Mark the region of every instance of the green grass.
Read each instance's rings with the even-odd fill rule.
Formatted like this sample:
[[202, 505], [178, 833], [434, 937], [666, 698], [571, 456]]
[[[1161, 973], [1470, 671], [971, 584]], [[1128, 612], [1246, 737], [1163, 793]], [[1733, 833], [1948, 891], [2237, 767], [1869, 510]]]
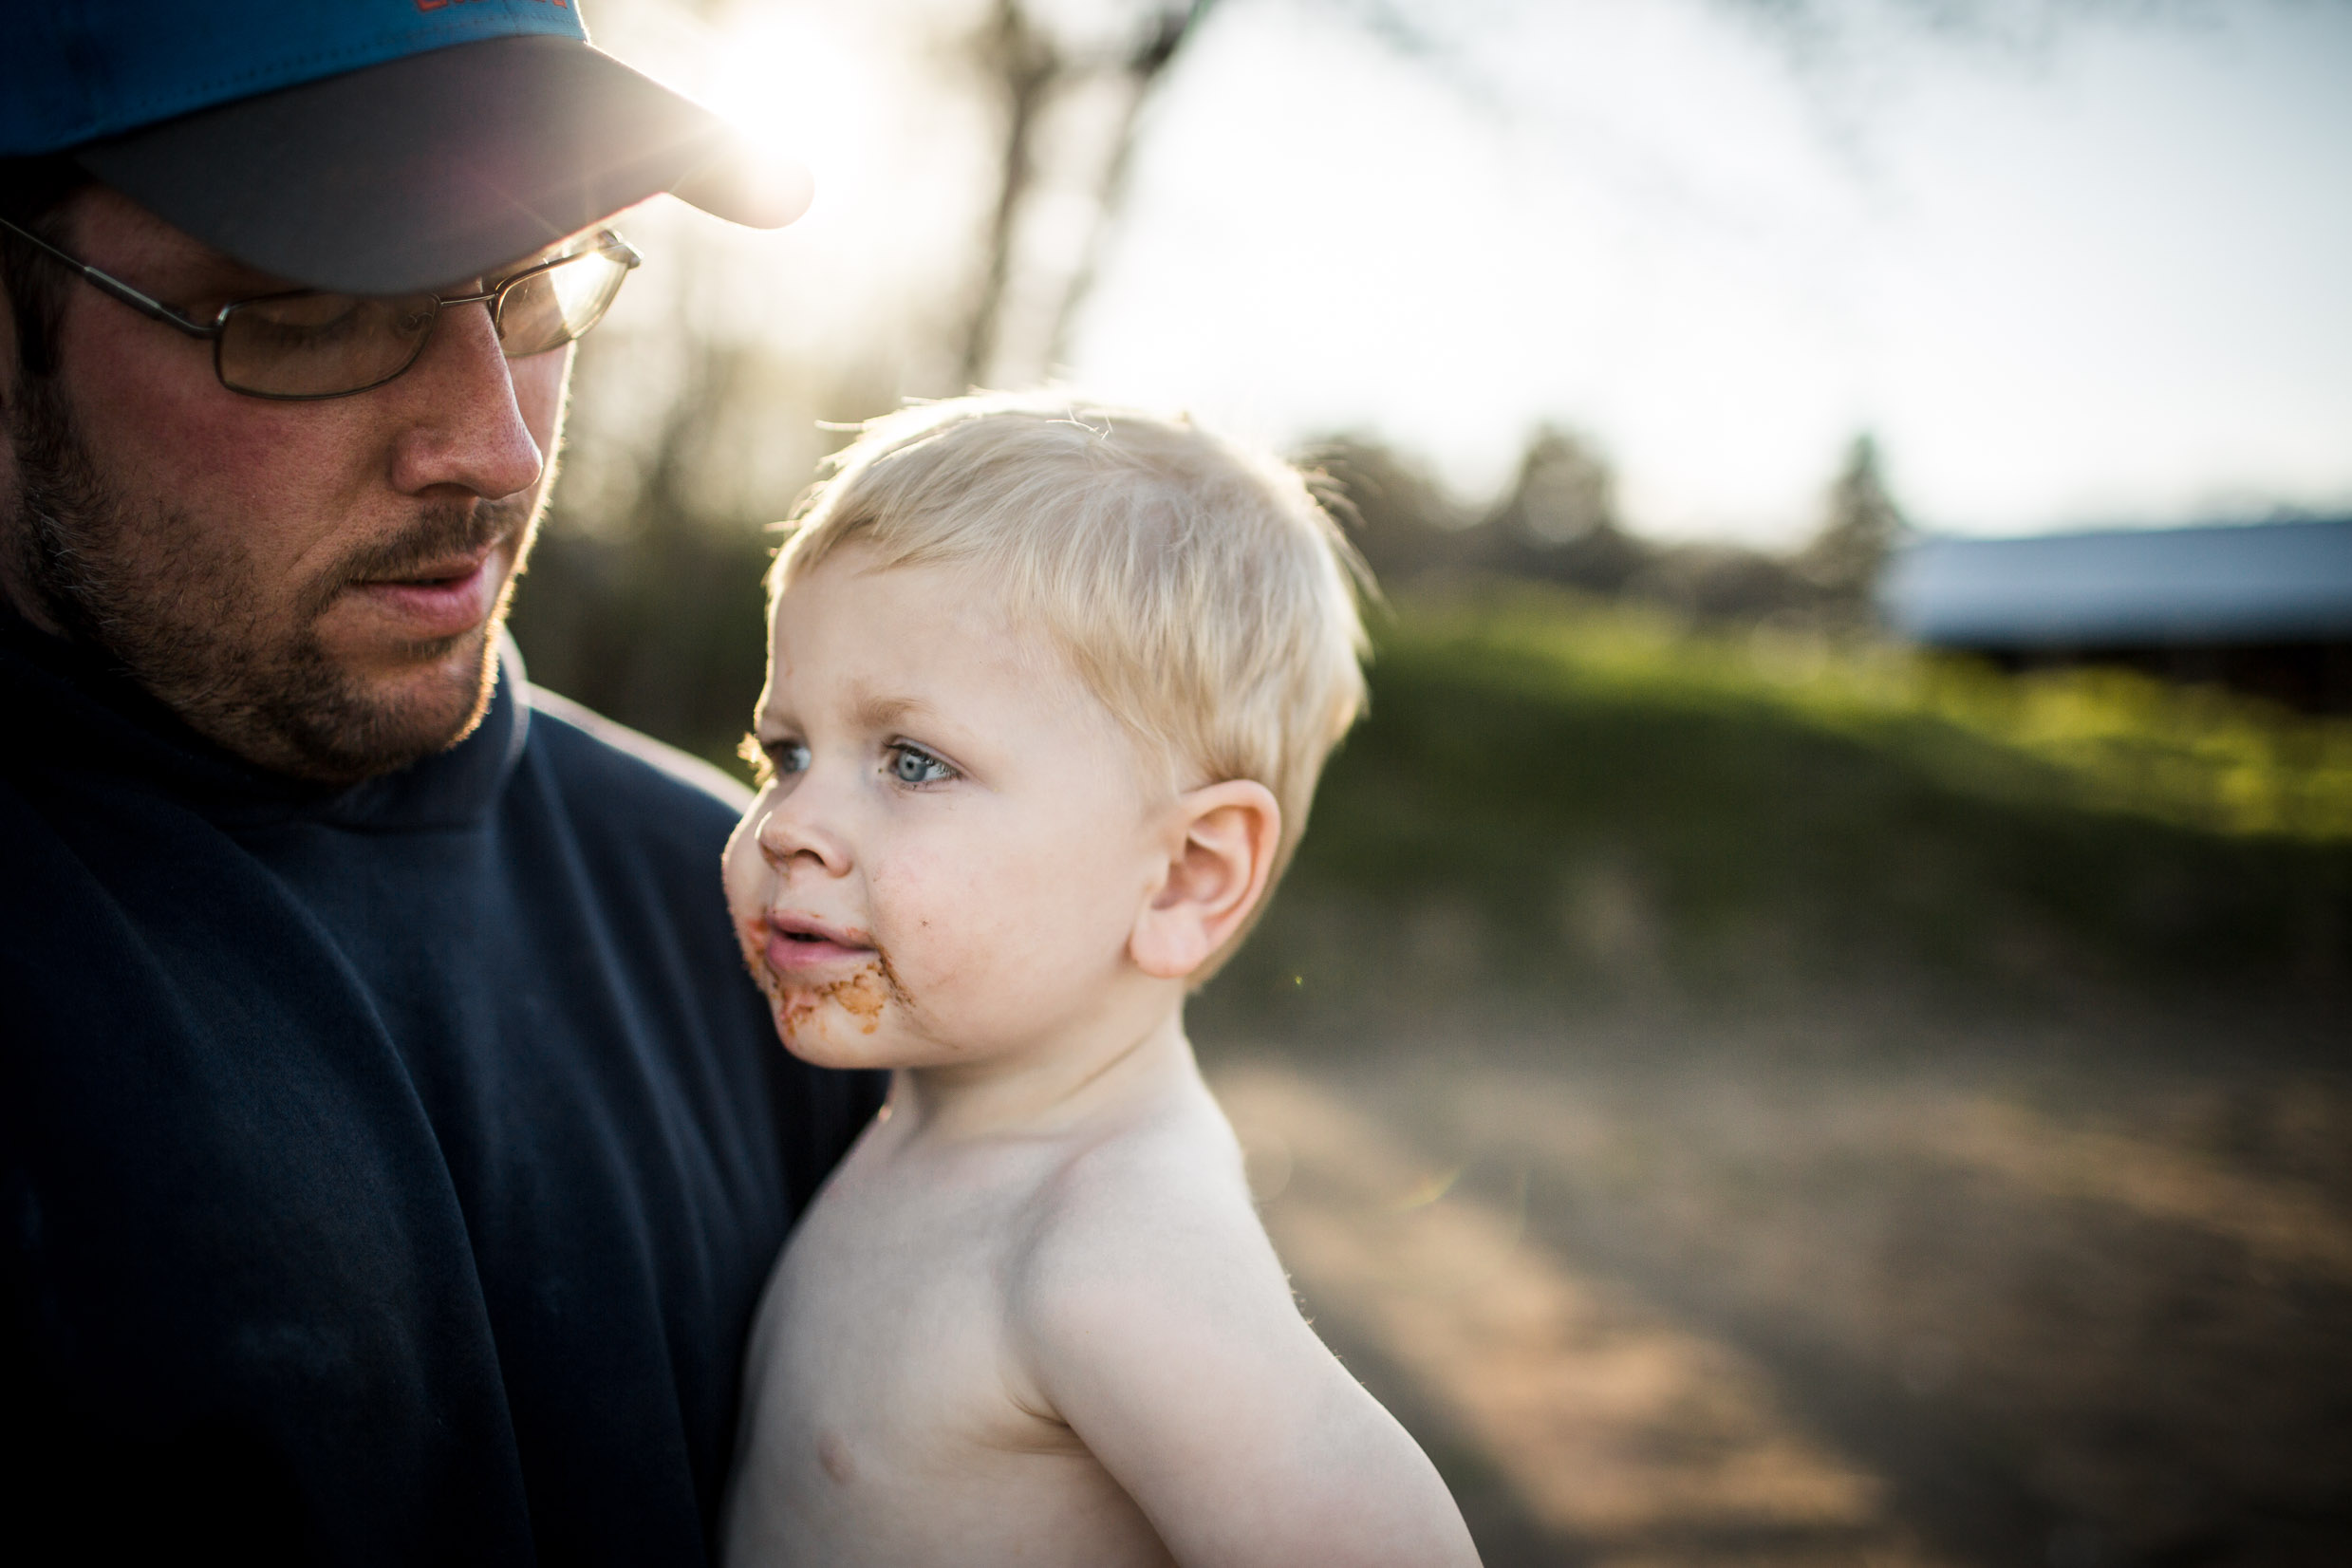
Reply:
[[2231, 833], [2275, 833], [2316, 840], [2352, 840], [2352, 721], [2305, 718], [2215, 688], [2178, 688], [2123, 669], [2099, 668], [2009, 676], [1978, 663], [1889, 645], [1834, 650], [1818, 638], [1764, 630], [1744, 637], [1692, 636], [1661, 616], [1515, 590], [1409, 609], [1396, 619], [1386, 641], [1390, 656], [1416, 662], [1451, 657], [1519, 668], [1539, 685], [1683, 708], [1762, 709], [1903, 756], [1963, 785], [2018, 799], [2057, 800]]
[[2352, 980], [2352, 724], [2298, 718], [2249, 700], [2100, 671], [2021, 677], [1889, 648], [1837, 649], [1791, 636], [1694, 636], [1658, 619], [1517, 588], [1401, 606], [1379, 631], [1372, 716], [1330, 767], [1297, 866], [1261, 931], [1204, 1001], [1209, 1011], [1334, 1020], [1505, 1001], [1518, 1006], [1671, 994], [1737, 998], [1902, 980], [1975, 1000], [2029, 1002], [2082, 984], [2237, 991], [2334, 1004]]

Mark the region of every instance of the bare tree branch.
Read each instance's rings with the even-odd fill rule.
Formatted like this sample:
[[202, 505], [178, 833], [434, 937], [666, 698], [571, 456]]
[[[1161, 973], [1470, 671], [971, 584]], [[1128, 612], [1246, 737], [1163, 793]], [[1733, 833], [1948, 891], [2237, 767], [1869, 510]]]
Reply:
[[1204, 17], [1215, 0], [1190, 0], [1186, 3], [1159, 5], [1136, 46], [1121, 65], [1129, 88], [1113, 137], [1112, 149], [1101, 179], [1095, 212], [1079, 263], [1058, 301], [1049, 345], [1048, 364], [1066, 360], [1076, 319], [1097, 280], [1110, 237], [1123, 215], [1142, 114], [1164, 72]]
[[988, 25], [976, 39], [975, 60], [998, 91], [1004, 115], [999, 191], [988, 233], [985, 267], [964, 335], [961, 377], [963, 386], [976, 385], [985, 375], [997, 351], [1005, 297], [1011, 279], [1013, 243], [1017, 220], [1035, 178], [1033, 146], [1039, 109], [1069, 65], [1052, 41], [1032, 24], [1018, 0], [997, 0]]

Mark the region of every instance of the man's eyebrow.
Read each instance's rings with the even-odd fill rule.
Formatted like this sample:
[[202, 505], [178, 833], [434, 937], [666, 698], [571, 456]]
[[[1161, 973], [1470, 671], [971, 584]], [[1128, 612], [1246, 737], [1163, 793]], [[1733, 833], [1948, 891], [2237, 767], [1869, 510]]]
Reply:
[[222, 305], [237, 301], [302, 291], [302, 286], [261, 271], [220, 252], [211, 251], [195, 260], [180, 282], [165, 286], [177, 299], [166, 303], [198, 305]]

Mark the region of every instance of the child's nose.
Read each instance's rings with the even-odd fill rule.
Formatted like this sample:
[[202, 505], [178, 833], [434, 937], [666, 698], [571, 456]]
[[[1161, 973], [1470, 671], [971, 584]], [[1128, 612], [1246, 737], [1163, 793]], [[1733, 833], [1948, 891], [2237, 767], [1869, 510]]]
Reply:
[[845, 873], [850, 862], [846, 841], [840, 832], [821, 820], [822, 802], [805, 780], [767, 813], [756, 837], [762, 855], [772, 868], [780, 874], [786, 872], [794, 861], [805, 857], [834, 876]]

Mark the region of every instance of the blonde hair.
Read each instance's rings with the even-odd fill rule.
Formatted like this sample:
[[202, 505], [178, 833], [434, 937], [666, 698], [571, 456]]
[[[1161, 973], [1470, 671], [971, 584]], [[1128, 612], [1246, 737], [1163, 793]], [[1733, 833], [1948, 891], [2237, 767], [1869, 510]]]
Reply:
[[1054, 396], [984, 394], [922, 404], [869, 421], [804, 501], [770, 575], [771, 602], [851, 539], [874, 551], [877, 567], [946, 563], [967, 568], [1004, 594], [1015, 624], [1041, 627], [1092, 694], [1155, 756], [1198, 771], [1197, 784], [1247, 778], [1264, 785], [1279, 803], [1282, 826], [1267, 893], [1296, 851], [1323, 761], [1366, 706], [1358, 593], [1372, 591], [1369, 570], [1297, 471], [1176, 419]]

